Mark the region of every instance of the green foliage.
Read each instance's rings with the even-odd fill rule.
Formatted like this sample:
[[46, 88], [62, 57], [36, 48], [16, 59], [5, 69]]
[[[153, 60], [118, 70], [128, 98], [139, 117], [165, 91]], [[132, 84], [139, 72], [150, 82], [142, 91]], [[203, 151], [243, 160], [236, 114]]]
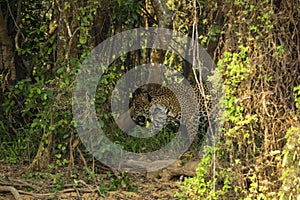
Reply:
[[[23, 11], [19, 14], [21, 14], [21, 18], [20, 27], [22, 31], [22, 36], [23, 36], [20, 40], [20, 47], [21, 48], [17, 49], [24, 60], [28, 61], [32, 66], [27, 66], [32, 69], [32, 74], [40, 76], [43, 79], [52, 73], [47, 72], [47, 65], [53, 64], [53, 54], [56, 49], [56, 34], [49, 35], [49, 24], [53, 22], [51, 22], [53, 14], [50, 12], [53, 11], [48, 9], [51, 5], [51, 2], [42, 1], [44, 3], [31, 0], [23, 2]], [[34, 24], [34, 26], [31, 25]]]
[[[125, 134], [120, 130], [112, 125], [108, 128], [104, 128], [106, 134], [110, 140], [114, 142], [115, 145], [118, 145], [123, 149], [127, 151], [138, 153], [152, 152], [161, 148], [168, 144], [176, 135], [177, 130], [175, 125], [169, 124], [171, 125], [168, 125], [162, 130], [154, 136], [152, 137], [146, 138], [142, 138], [131, 136], [132, 135]], [[141, 135], [145, 135], [149, 133], [150, 129], [143, 130], [138, 127], [133, 131], [135, 131], [134, 133]], [[103, 151], [99, 152], [97, 152], [99, 157], [103, 157], [108, 156], [104, 154], [106, 154], [110, 149], [110, 145], [109, 147], [108, 145], [106, 150], [104, 146], [101, 147]], [[179, 144], [174, 144], [179, 146], [181, 145]]]
[[266, 200], [268, 199], [266, 195], [263, 193], [264, 189], [262, 185], [261, 187], [259, 184], [257, 175], [254, 172], [250, 177], [249, 175], [249, 179], [251, 182], [249, 189], [249, 191], [243, 191], [243, 192], [248, 194], [246, 198], [245, 196], [245, 200], [250, 200], [255, 199], [262, 200]]
[[[196, 21], [201, 44], [209, 49], [211, 41], [216, 41], [219, 35], [223, 33], [217, 53], [218, 69], [223, 76], [226, 95], [222, 99], [226, 125], [218, 148], [210, 149], [201, 161], [197, 170], [197, 177], [186, 179], [181, 193], [176, 195], [183, 199], [221, 199], [233, 194], [251, 199], [266, 199], [267, 186], [262, 184], [261, 180], [274, 181], [274, 187], [283, 182], [277, 197], [281, 199], [299, 199], [299, 127], [293, 127], [286, 133], [286, 148], [267, 151], [284, 143], [278, 131], [290, 126], [274, 124], [267, 120], [277, 120], [272, 117], [291, 105], [280, 105], [277, 112], [276, 102], [266, 100], [266, 108], [271, 114], [265, 115], [255, 108], [245, 108], [244, 90], [249, 88], [244, 86], [249, 75], [257, 75], [257, 81], [251, 81], [251, 88], [254, 92], [277, 91], [273, 94], [281, 93], [280, 98], [285, 99], [287, 92], [280, 92], [284, 89], [279, 81], [286, 80], [276, 77], [276, 73], [281, 73], [281, 67], [294, 72], [294, 62], [288, 59], [295, 58], [294, 45], [299, 43], [295, 35], [298, 31], [297, 13], [293, 13], [293, 3], [298, 2], [262, 0], [258, 3], [250, 0], [218, 1], [209, 2], [201, 0], [196, 2], [196, 8], [190, 1], [168, 1], [168, 5], [174, 13], [174, 26], [176, 30], [191, 36], [194, 17], [198, 17]], [[11, 5], [13, 13], [4, 12], [9, 31], [8, 35], [16, 46], [17, 53], [25, 63], [29, 76], [13, 86], [7, 85], [5, 75], [0, 74], [0, 161], [14, 163], [26, 158], [30, 162], [36, 154], [40, 141], [44, 142], [44, 151], [51, 152], [52, 163], [46, 173], [39, 172], [28, 175], [38, 179], [51, 179], [55, 191], [61, 190], [65, 180], [64, 173], [59, 170], [69, 164], [68, 155], [70, 143], [76, 134], [71, 109], [72, 105], [71, 96], [76, 70], [81, 60], [85, 58], [93, 47], [95, 36], [102, 39], [101, 30], [93, 30], [96, 26], [95, 17], [101, 12], [107, 12], [107, 19], [111, 25], [105, 36], [145, 25], [145, 18], [150, 26], [156, 23], [155, 13], [145, 5], [143, 1], [125, 0], [99, 1], [95, 0], [65, 2], [59, 1], [42, 1], [30, 0], [1, 2], [2, 11], [7, 10], [7, 5]], [[136, 57], [132, 54], [120, 57], [122, 65], [111, 65], [99, 82], [96, 97], [96, 110], [100, 126], [105, 130], [108, 137], [116, 144], [131, 152], [152, 152], [167, 144], [174, 138], [176, 126], [168, 126], [153, 138], [145, 139], [128, 136], [114, 126], [109, 106], [111, 91], [124, 71], [143, 59], [137, 57], [149, 56], [148, 50], [141, 50]], [[104, 180], [110, 183], [100, 186], [99, 193], [103, 195], [108, 191], [126, 186], [128, 190], [136, 190], [136, 187], [130, 185], [128, 177], [123, 173], [116, 177], [108, 173]], [[251, 168], [257, 157], [262, 156], [262, 152], [268, 154], [279, 152], [274, 162], [255, 174]], [[175, 66], [178, 71], [182, 71], [183, 59], [167, 52], [166, 63]], [[294, 87], [296, 112], [295, 121], [299, 121], [300, 97], [300, 86]], [[88, 168], [84, 171], [88, 181], [97, 181], [97, 173]], [[220, 26], [218, 18], [220, 12], [225, 17], [225, 27]], [[276, 181], [276, 171], [273, 166], [277, 166], [282, 172], [280, 181]], [[235, 169], [247, 169], [247, 178], [243, 177], [245, 173]], [[280, 158], [284, 158], [280, 166], [275, 164]], [[219, 60], [219, 56], [224, 49], [231, 52], [225, 52]], [[49, 31], [53, 25], [58, 27], [53, 32]], [[46, 149], [49, 142], [54, 142], [50, 149]], [[250, 181], [248, 186], [243, 185], [245, 179]], [[49, 135], [53, 135], [53, 141], [47, 141]], [[267, 167], [271, 167], [271, 174], [266, 173]], [[270, 134], [270, 129], [272, 125], [276, 131]], [[260, 170], [261, 164], [257, 163], [256, 168]], [[99, 155], [107, 153], [105, 149]], [[217, 163], [223, 158], [224, 163]], [[109, 9], [103, 11], [101, 6]], [[259, 177], [265, 174], [270, 177]], [[108, 7], [102, 5], [109, 2]], [[287, 8], [288, 12], [279, 8]], [[21, 1], [21, 7], [16, 6]], [[16, 21], [11, 23], [14, 16]], [[288, 83], [295, 82], [289, 79]]]
[[[72, 86], [72, 81], [74, 78], [74, 74], [63, 72], [56, 77], [56, 78], [45, 81], [36, 76], [34, 83], [29, 79], [24, 79], [11, 88], [11, 92], [6, 95], [2, 103], [1, 108], [5, 108], [4, 112], [8, 119], [14, 118], [16, 110], [18, 110], [17, 116], [20, 116], [22, 120], [21, 123], [16, 125], [20, 127], [15, 130], [15, 135], [11, 138], [9, 137], [13, 136], [4, 130], [10, 131], [3, 125], [6, 123], [10, 123], [4, 121], [0, 127], [3, 131], [2, 134], [3, 140], [10, 141], [10, 148], [6, 147], [7, 142], [4, 141], [0, 146], [4, 151], [0, 156], [1, 160], [12, 161], [16, 159], [16, 156], [22, 156], [21, 152], [26, 149], [30, 150], [25, 157], [33, 157], [35, 154], [42, 135], [46, 136], [51, 133], [54, 134], [55, 140], [62, 141], [55, 144], [56, 146], [54, 152], [58, 160], [66, 153], [66, 148], [68, 144], [66, 139], [70, 137], [75, 132], [72, 120], [71, 103], [69, 100], [71, 98]], [[22, 102], [18, 101], [22, 98]], [[47, 145], [49, 141], [45, 141]], [[66, 162], [62, 160], [61, 162]]]
[[287, 142], [284, 148], [282, 153], [283, 159], [281, 164], [282, 170], [281, 182], [283, 183], [278, 195], [278, 196], [280, 200], [287, 199], [299, 199], [300, 197], [300, 154], [299, 156], [300, 148], [300, 127], [293, 127], [287, 132], [286, 136]]
[[[89, 53], [92, 49], [93, 48], [90, 43], [89, 41], [92, 37], [90, 33], [93, 23], [94, 17], [97, 12], [97, 9], [99, 5], [99, 1], [95, 0], [89, 0], [85, 2], [85, 4], [79, 7], [78, 21], [80, 25], [78, 26], [80, 33], [79, 38], [79, 42], [77, 45], [78, 48], [83, 50], [82, 51], [80, 58], [80, 60], [83, 60]], [[66, 10], [71, 9], [70, 3], [68, 3], [64, 6], [68, 5], [66, 9]]]
[[127, 29], [134, 28], [135, 28], [136, 25], [140, 23], [140, 16], [142, 8], [142, 6], [141, 1], [129, 0], [114, 0], [110, 3], [112, 4], [111, 9], [112, 7], [112, 19], [116, 24], [125, 25]]
[[[296, 127], [291, 127], [287, 132], [285, 137], [287, 141], [284, 148], [282, 152], [282, 164], [281, 162], [282, 174], [280, 180], [282, 181], [282, 185], [279, 192], [278, 197], [280, 200], [287, 199], [300, 199], [300, 127], [298, 126]], [[298, 122], [300, 111], [300, 86], [296, 86], [294, 89], [294, 93], [295, 105], [298, 111], [296, 119]]]
[[[225, 79], [225, 83], [224, 83], [227, 87], [231, 86], [233, 89], [237, 89], [237, 88], [242, 81], [246, 79], [249, 73], [249, 67], [250, 61], [248, 55], [247, 56], [248, 51], [248, 47], [240, 46], [239, 49], [238, 53], [234, 53], [226, 52], [223, 54], [223, 58], [218, 61], [218, 68], [219, 72], [223, 75]], [[236, 91], [230, 92], [227, 88], [226, 93], [231, 94], [232, 94]]]
[[106, 175], [106, 176], [101, 182], [105, 181], [104, 180], [104, 179], [109, 180], [109, 182], [108, 184], [104, 184], [99, 187], [98, 191], [101, 196], [105, 197], [108, 191], [112, 191], [117, 189], [120, 187], [124, 187], [129, 191], [138, 192], [138, 190], [137, 186], [133, 185], [130, 184], [130, 181], [127, 175], [123, 172], [121, 172], [117, 178], [112, 176], [112, 174], [108, 172]]
[[219, 28], [215, 27], [213, 27], [208, 31], [207, 36], [204, 36], [202, 40], [200, 37], [201, 41], [201, 45], [205, 46], [211, 41], [216, 41], [218, 36], [220, 33], [221, 32]]
[[[5, 141], [1, 143], [0, 147], [0, 151], [2, 152], [0, 159], [1, 162], [16, 163], [19, 161], [19, 157], [22, 156], [22, 152], [26, 151], [26, 142], [27, 144], [26, 138], [23, 140], [19, 138], [18, 139], [9, 141]], [[8, 138], [3, 138], [6, 139]]]
[[[226, 52], [223, 54], [223, 58], [218, 61], [218, 73], [223, 75], [224, 82], [225, 94], [221, 100], [221, 106], [225, 111], [224, 116], [225, 122], [229, 122], [232, 124], [232, 128], [228, 129], [224, 134], [224, 138], [225, 142], [220, 142], [217, 144], [221, 146], [234, 147], [222, 151], [217, 147], [208, 151], [205, 157], [203, 157], [197, 169], [197, 176], [193, 178], [189, 178], [184, 181], [184, 186], [181, 188], [183, 192], [176, 196], [185, 199], [220, 199], [227, 197], [229, 192], [232, 188], [231, 184], [234, 184], [235, 178], [232, 174], [232, 170], [229, 166], [227, 169], [216, 169], [212, 172], [212, 163], [216, 162], [216, 158], [224, 159], [234, 152], [229, 152], [230, 150], [234, 150], [241, 141], [245, 141], [246, 144], [251, 138], [249, 131], [245, 126], [258, 120], [256, 115], [248, 115], [244, 116], [244, 108], [241, 100], [238, 98], [240, 85], [246, 80], [250, 73], [249, 67], [250, 61], [248, 55], [248, 47], [240, 46], [237, 53]], [[235, 165], [240, 166], [242, 161], [240, 159], [236, 159]], [[217, 81], [213, 81], [213, 84], [218, 84]], [[240, 191], [236, 188], [235, 193]], [[245, 194], [248, 191], [243, 190]]]
[[96, 176], [97, 176], [96, 172], [91, 169], [88, 167], [84, 167], [84, 169], [87, 174], [87, 176], [86, 176], [89, 181], [95, 181], [96, 180]]
[[[244, 81], [248, 76], [250, 72], [249, 67], [250, 62], [247, 54], [248, 52], [248, 47], [239, 46], [240, 52], [236, 53], [225, 52], [222, 59], [218, 63], [218, 70], [223, 76], [225, 80], [224, 84], [225, 86], [225, 97], [226, 99], [222, 102], [225, 109], [225, 117], [226, 121], [230, 121], [237, 126], [232, 129], [227, 131], [226, 135], [236, 137], [233, 135], [237, 132], [237, 128], [241, 128], [241, 126], [247, 125], [253, 121], [257, 121], [257, 115], [251, 115], [243, 116], [244, 108], [242, 102], [238, 97], [237, 89], [238, 89], [242, 81]], [[245, 130], [244, 134], [247, 134], [247, 130]]]
[[299, 118], [300, 114], [300, 85], [295, 87], [294, 88], [294, 96], [295, 106], [297, 109], [298, 113], [297, 113]]
[[[215, 200], [222, 198], [228, 191], [231, 187], [231, 179], [229, 174], [226, 169], [222, 169], [213, 176], [212, 172], [210, 171], [214, 158], [214, 154], [219, 154], [220, 152], [218, 148], [211, 148], [207, 147], [205, 151], [205, 156], [203, 157], [198, 165], [196, 173], [198, 174], [194, 177], [185, 179], [184, 183], [181, 187], [182, 193], [176, 193], [175, 196], [181, 199], [189, 199], [196, 200], [200, 199]], [[216, 186], [218, 182], [222, 182], [222, 186]]]
[[[1, 134], [0, 151], [1, 149], [0, 161], [5, 162], [10, 162], [15, 163], [20, 157], [25, 155], [25, 151], [27, 154], [29, 138], [26, 134], [22, 134], [22, 131], [24, 131], [24, 127], [20, 126], [21, 116], [19, 109], [22, 104], [18, 101], [18, 97], [20, 97], [20, 91], [15, 92], [14, 88], [7, 88], [2, 80], [1, 80], [0, 84], [1, 90], [3, 94], [0, 99], [0, 112], [2, 113], [0, 116], [0, 130]], [[23, 81], [26, 82], [26, 80]]]

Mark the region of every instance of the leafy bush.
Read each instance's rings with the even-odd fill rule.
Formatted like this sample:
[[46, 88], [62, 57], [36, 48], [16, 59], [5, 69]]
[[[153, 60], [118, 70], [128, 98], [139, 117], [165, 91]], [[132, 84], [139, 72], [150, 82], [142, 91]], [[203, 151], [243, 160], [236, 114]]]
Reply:
[[[186, 179], [181, 187], [182, 193], [176, 193], [175, 196], [181, 199], [190, 199], [194, 200], [203, 199], [215, 199], [215, 200], [219, 199], [225, 195], [231, 187], [231, 183], [232, 181], [227, 170], [228, 169], [223, 169], [215, 173], [211, 171], [215, 154], [220, 154], [219, 148], [211, 148], [207, 147], [205, 151], [204, 150], [205, 156], [201, 160], [197, 168], [196, 172], [197, 172], [195, 177], [189, 178]], [[222, 186], [219, 184], [222, 183]]]
[[[280, 167], [282, 171], [281, 179], [282, 183], [278, 196], [280, 200], [287, 199], [300, 199], [300, 127], [298, 123], [298, 126], [291, 127], [287, 132], [285, 137], [287, 141], [284, 148], [282, 152], [282, 156], [283, 158]], [[297, 109], [297, 115], [294, 120], [299, 121], [300, 111], [300, 86], [296, 86], [294, 89], [294, 93], [295, 105]]]

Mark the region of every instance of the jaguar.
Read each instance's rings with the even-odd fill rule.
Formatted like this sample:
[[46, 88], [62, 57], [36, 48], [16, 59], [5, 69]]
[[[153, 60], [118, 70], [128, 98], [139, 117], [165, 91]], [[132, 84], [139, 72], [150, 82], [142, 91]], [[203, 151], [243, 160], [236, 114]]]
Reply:
[[148, 124], [151, 124], [154, 130], [160, 130], [168, 124], [174, 123], [177, 124], [182, 124], [186, 127], [187, 131], [195, 133], [198, 131], [198, 126], [194, 124], [202, 125], [207, 126], [207, 106], [203, 105], [206, 103], [209, 104], [209, 97], [207, 87], [204, 87], [204, 91], [202, 93], [198, 86], [190, 87], [183, 84], [171, 84], [167, 86], [159, 86], [153, 87], [148, 91], [141, 91], [136, 95], [133, 96], [131, 103], [130, 115], [132, 119], [136, 124], [144, 127]]

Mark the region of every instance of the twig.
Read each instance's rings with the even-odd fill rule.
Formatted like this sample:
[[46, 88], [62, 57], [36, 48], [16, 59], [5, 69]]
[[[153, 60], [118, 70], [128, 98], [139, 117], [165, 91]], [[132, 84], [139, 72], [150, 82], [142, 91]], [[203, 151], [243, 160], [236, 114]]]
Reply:
[[6, 0], [8, 9], [11, 16], [18, 31], [20, 31], [21, 34], [24, 39], [25, 37], [17, 23], [14, 17], [10, 7], [9, 2], [10, 1]]
[[16, 200], [21, 200], [20, 193], [19, 195], [18, 189], [17, 191], [14, 187], [10, 186], [0, 186], [0, 191], [7, 191], [11, 192]]

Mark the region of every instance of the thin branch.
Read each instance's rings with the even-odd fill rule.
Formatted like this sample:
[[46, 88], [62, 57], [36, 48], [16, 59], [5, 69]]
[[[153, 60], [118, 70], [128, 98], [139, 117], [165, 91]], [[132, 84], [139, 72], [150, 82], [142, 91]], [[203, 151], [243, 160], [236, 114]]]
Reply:
[[11, 192], [16, 200], [21, 200], [20, 193], [19, 195], [18, 189], [17, 191], [14, 187], [8, 186], [0, 186], [0, 191], [7, 191]]
[[25, 37], [17, 23], [17, 22], [14, 17], [10, 6], [9, 3], [9, 2], [10, 1], [6, 0], [8, 9], [10, 14], [12, 18], [16, 28], [17, 28], [18, 32], [20, 32], [23, 38], [25, 38]]

